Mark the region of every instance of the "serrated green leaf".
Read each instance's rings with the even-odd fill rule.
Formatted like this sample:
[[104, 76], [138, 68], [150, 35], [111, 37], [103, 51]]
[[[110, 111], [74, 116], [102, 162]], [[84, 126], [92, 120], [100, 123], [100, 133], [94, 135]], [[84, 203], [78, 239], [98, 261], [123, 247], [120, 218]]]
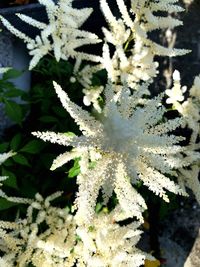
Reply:
[[16, 103], [12, 101], [5, 100], [4, 103], [5, 101], [5, 110], [6, 114], [10, 119], [19, 124], [21, 124], [23, 117], [22, 110], [21, 106]]
[[22, 152], [26, 152], [32, 154], [38, 153], [39, 152], [44, 148], [45, 144], [42, 142], [38, 140], [33, 140], [31, 141], [25, 145], [22, 149], [19, 150]]
[[9, 187], [13, 188], [18, 189], [17, 182], [17, 180], [15, 174], [11, 172], [4, 168], [2, 168], [2, 174], [3, 176], [7, 176], [8, 177], [3, 183], [3, 184], [8, 186]]
[[25, 166], [29, 166], [30, 168], [30, 165], [28, 161], [23, 155], [19, 154], [16, 155], [11, 158], [17, 163]]
[[18, 70], [14, 69], [11, 69], [9, 70], [5, 73], [3, 75], [3, 79], [7, 80], [10, 79], [16, 78], [22, 75], [22, 72]]
[[14, 151], [16, 151], [18, 149], [21, 142], [21, 134], [16, 134], [12, 139], [10, 144], [10, 148]]

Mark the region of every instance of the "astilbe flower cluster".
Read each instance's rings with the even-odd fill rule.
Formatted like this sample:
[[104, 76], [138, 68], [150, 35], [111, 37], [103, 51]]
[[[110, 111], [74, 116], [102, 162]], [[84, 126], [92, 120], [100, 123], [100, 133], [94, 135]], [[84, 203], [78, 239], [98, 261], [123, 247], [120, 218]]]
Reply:
[[52, 0], [37, 0], [40, 4], [45, 6], [45, 7], [49, 22], [48, 24], [35, 20], [35, 19], [23, 14], [16, 14], [21, 20], [30, 25], [40, 30], [42, 32], [33, 39], [20, 31], [10, 24], [9, 21], [2, 17], [1, 16], [1, 20], [4, 26], [15, 35], [23, 40], [27, 45], [28, 50], [30, 55], [33, 56], [32, 60], [30, 61], [29, 70], [35, 67], [41, 58], [53, 50], [56, 59], [58, 62], [61, 58], [66, 60], [70, 57], [80, 57], [83, 59], [85, 59], [99, 62], [99, 57], [93, 55], [81, 52], [76, 51], [77, 48], [83, 45], [86, 45], [98, 43], [100, 41], [96, 35], [92, 33], [79, 29], [89, 17], [92, 11], [92, 8], [85, 8], [81, 10], [72, 7], [72, 0], [60, 0], [57, 4]]
[[[180, 80], [180, 74], [176, 71], [174, 75], [174, 85], [172, 89], [167, 91], [168, 96], [171, 96], [174, 90], [173, 97], [167, 98], [167, 102], [171, 102], [173, 104], [173, 108], [177, 110], [183, 117], [187, 126], [192, 132], [191, 137], [190, 135], [189, 143], [186, 147], [186, 153], [188, 156], [194, 153], [198, 154], [197, 150], [199, 150], [200, 146], [198, 138], [200, 132], [199, 125], [200, 116], [199, 112], [200, 108], [200, 76], [195, 77], [193, 85], [189, 91], [189, 96], [186, 100], [183, 94], [188, 88], [185, 86], [181, 87]], [[199, 159], [190, 164], [189, 168], [180, 168], [178, 177], [180, 182], [184, 187], [185, 185], [190, 188], [193, 192], [199, 204], [200, 202], [200, 194], [199, 171]]]
[[13, 222], [0, 221], [0, 232], [1, 240], [0, 249], [6, 254], [0, 258], [0, 266], [11, 267], [17, 266], [24, 267], [31, 263], [37, 267], [52, 267], [56, 266], [63, 267], [73, 267], [75, 263], [78, 266], [86, 266], [90, 267], [95, 266], [138, 266], [142, 264], [146, 257], [152, 260], [152, 257], [133, 247], [139, 241], [141, 232], [138, 228], [139, 223], [132, 223], [121, 228], [114, 220], [114, 216], [115, 210], [108, 215], [103, 213], [96, 215], [92, 224], [84, 227], [78, 226], [74, 217], [70, 214], [67, 208], [62, 209], [51, 205], [50, 202], [59, 197], [63, 192], [57, 192], [44, 199], [38, 192], [35, 196], [36, 199], [24, 201], [24, 204], [31, 202], [27, 209], [27, 216], [23, 219], [19, 219]]
[[[192, 155], [184, 158], [182, 154], [186, 149], [176, 144], [184, 138], [169, 133], [174, 130], [183, 123], [183, 119], [179, 118], [160, 123], [166, 110], [160, 103], [161, 97], [149, 100], [142, 107], [138, 107], [137, 93], [131, 95], [124, 87], [121, 94], [117, 99], [111, 84], [106, 86], [106, 99], [101, 121], [96, 120], [88, 112], [84, 111], [78, 106], [70, 101], [66, 93], [55, 83], [56, 91], [63, 105], [79, 126], [84, 135], [80, 136], [68, 137], [63, 133], [46, 132], [42, 133], [38, 132], [32, 133], [45, 141], [49, 141], [67, 146], [73, 146], [75, 149], [60, 156], [53, 163], [53, 169], [62, 165], [72, 159], [81, 156], [84, 162], [80, 163], [81, 169], [81, 173], [77, 179], [79, 186], [79, 191], [77, 200], [78, 212], [83, 221], [88, 220], [94, 212], [94, 209], [99, 191], [102, 187], [105, 205], [115, 190], [120, 205], [126, 217], [132, 217], [135, 215], [138, 219], [142, 219], [142, 212], [145, 207], [144, 202], [132, 186], [140, 180], [154, 192], [162, 197], [167, 201], [166, 189], [175, 193], [186, 194], [181, 188], [169, 179], [167, 175], [176, 175], [176, 169], [190, 165], [193, 161], [196, 155]], [[91, 169], [89, 163], [95, 161], [95, 167]], [[97, 159], [93, 158], [94, 152]], [[138, 203], [142, 209], [139, 209]]]
[[[18, 13], [19, 18], [41, 30], [41, 35], [31, 39], [13, 27], [5, 18], [1, 17], [2, 23], [14, 34], [25, 41], [33, 57], [30, 63], [32, 69], [44, 55], [53, 49], [57, 62], [61, 59], [76, 58], [71, 82], [79, 81], [85, 95], [83, 101], [85, 105], [92, 105], [99, 112], [93, 114], [71, 101], [67, 93], [54, 81], [54, 88], [63, 106], [83, 133], [79, 136], [52, 132], [32, 132], [36, 137], [65, 146], [68, 150], [53, 161], [51, 170], [58, 168], [72, 160], [79, 159], [80, 173], [77, 177], [78, 190], [72, 212], [52, 206], [49, 202], [60, 196], [59, 192], [45, 199], [38, 193], [33, 200], [9, 197], [1, 190], [1, 196], [8, 200], [29, 205], [26, 217], [15, 222], [0, 222], [1, 250], [5, 253], [0, 259], [2, 266], [26, 266], [30, 263], [37, 267], [77, 266], [98, 267], [138, 267], [144, 264], [146, 259], [153, 260], [151, 256], [136, 248], [141, 234], [139, 228], [143, 221], [143, 212], [147, 208], [144, 199], [136, 190], [139, 183], [168, 202], [168, 192], [187, 196], [186, 187], [191, 188], [200, 203], [200, 185], [198, 180], [200, 155], [198, 137], [199, 133], [200, 77], [196, 77], [187, 100], [184, 95], [186, 88], [181, 86], [179, 71], [173, 73], [173, 87], [151, 99], [150, 85], [158, 71], [154, 56], [174, 56], [186, 54], [188, 50], [166, 48], [150, 39], [149, 33], [155, 30], [173, 28], [183, 23], [169, 15], [157, 15], [165, 13], [182, 12], [182, 8], [177, 5], [178, 0], [130, 0], [130, 8], [121, 0], [115, 1], [122, 17], [116, 18], [106, 0], [100, 0], [100, 6], [109, 28], [103, 28], [104, 40], [102, 58], [75, 50], [80, 46], [99, 42], [97, 35], [79, 29], [92, 12], [91, 8], [74, 9], [71, 0], [59, 0], [57, 4], [50, 0], [38, 0], [45, 6], [49, 20], [49, 25]], [[118, 200], [112, 211], [95, 212], [98, 196], [102, 196], [104, 207], [114, 195]], [[106, 69], [108, 78], [107, 84], [96, 87], [92, 85], [93, 74], [100, 69]], [[191, 128], [192, 133], [185, 146], [183, 142], [185, 138], [176, 134], [177, 129]], [[167, 119], [168, 105], [179, 112], [179, 116], [172, 119]], [[99, 63], [97, 65], [81, 64], [85, 60], [92, 60]], [[132, 218], [133, 223], [123, 225], [123, 219]], [[100, 94], [105, 103], [100, 107], [98, 100]], [[110, 51], [110, 43], [114, 47], [113, 55]], [[164, 96], [168, 97], [165, 104]]]
[[[176, 4], [178, 1], [165, 0], [167, 1], [132, 0], [130, 1], [131, 11], [130, 13], [123, 0], [118, 0], [116, 1], [122, 17], [117, 19], [112, 13], [108, 5], [106, 0], [100, 0], [101, 8], [104, 15], [109, 25], [109, 29], [103, 28], [106, 42], [103, 48], [103, 64], [107, 71], [110, 79], [114, 82], [128, 83], [129, 87], [134, 89], [136, 84], [142, 81], [150, 83], [157, 74], [158, 63], [154, 59], [155, 55], [167, 56], [171, 57], [185, 55], [189, 50], [181, 49], [174, 49], [165, 47], [149, 39], [149, 34], [155, 30], [168, 28], [173, 29], [174, 27], [182, 25], [182, 21], [174, 18], [170, 15], [166, 16], [157, 15], [157, 12], [170, 12], [168, 13], [177, 12], [183, 12], [182, 8]], [[115, 50], [113, 56], [110, 56], [109, 47], [107, 43], [110, 43], [115, 46]]]

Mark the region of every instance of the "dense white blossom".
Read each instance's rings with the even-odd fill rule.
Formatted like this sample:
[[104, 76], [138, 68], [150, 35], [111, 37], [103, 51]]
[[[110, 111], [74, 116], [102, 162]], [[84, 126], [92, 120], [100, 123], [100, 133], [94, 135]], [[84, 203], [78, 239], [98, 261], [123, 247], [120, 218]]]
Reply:
[[[185, 153], [189, 158], [195, 152], [197, 156], [200, 153], [194, 151], [199, 151], [200, 145], [198, 139], [200, 132], [200, 124], [199, 126], [200, 118], [200, 78], [198, 75], [194, 80], [193, 86], [191, 88], [189, 92], [190, 94], [188, 98], [182, 103], [177, 102], [174, 106], [184, 118], [187, 127], [188, 127], [193, 131], [189, 138], [189, 144], [186, 149]], [[183, 168], [179, 169], [179, 180], [183, 187], [183, 189], [185, 185], [190, 188], [193, 192], [198, 202], [200, 203], [200, 191], [199, 172], [199, 168], [200, 162], [199, 155], [197, 157], [193, 164], [188, 168]], [[179, 82], [179, 88], [180, 86], [180, 80]]]
[[[0, 246], [0, 250], [4, 252], [4, 256], [0, 260], [8, 264], [9, 267], [19, 266], [24, 267], [31, 263], [36, 267], [53, 267], [57, 266], [68, 267], [73, 266], [75, 261], [72, 250], [76, 242], [76, 231], [75, 233], [76, 226], [72, 215], [69, 214], [67, 209], [62, 209], [51, 206], [50, 202], [62, 194], [58, 192], [44, 199], [40, 194], [36, 194], [35, 199], [30, 204], [27, 210], [26, 218], [22, 219], [17, 219], [16, 222], [12, 222], [0, 221], [0, 238], [1, 242]], [[45, 222], [46, 227], [43, 226]]]
[[[189, 96], [183, 103], [184, 98], [183, 95], [179, 101], [183, 102], [178, 104], [178, 100], [175, 104], [173, 103], [174, 108], [178, 110], [185, 120], [185, 121], [188, 126], [193, 132], [190, 138], [190, 144], [194, 144], [197, 140], [197, 137], [199, 133], [199, 126], [200, 116], [199, 112], [200, 108], [200, 79], [199, 76], [195, 77], [193, 85], [189, 91]], [[180, 90], [181, 86], [180, 81], [179, 81], [177, 86]], [[185, 91], [184, 88], [186, 88], [184, 85], [182, 88], [183, 93]]]
[[145, 258], [153, 259], [153, 258], [135, 247], [137, 244], [140, 238], [141, 231], [137, 229], [139, 225], [138, 223], [132, 223], [122, 227], [117, 224], [113, 219], [114, 215], [112, 211], [110, 214], [103, 214], [103, 213], [96, 215], [91, 225], [87, 227], [78, 227], [77, 232], [83, 243], [76, 247], [75, 250], [78, 249], [79, 254], [82, 249], [83, 251], [81, 260], [82, 259], [80, 266], [94, 267], [117, 267], [115, 266], [124, 267], [132, 267], [130, 266], [138, 267], [144, 264]]
[[182, 55], [188, 52], [188, 50], [180, 49], [173, 49], [164, 47], [151, 40], [150, 39], [148, 33], [154, 30], [172, 28], [183, 24], [177, 19], [172, 18], [170, 15], [166, 16], [161, 16], [155, 15], [155, 12], [160, 11], [164, 11], [170, 13], [183, 11], [183, 9], [176, 4], [176, 2], [168, 0], [164, 1], [161, 0], [157, 1], [140, 1], [142, 0], [131, 1], [131, 10], [128, 10], [123, 0], [117, 0], [117, 4], [121, 14], [121, 18], [117, 19], [113, 14], [106, 0], [100, 0], [101, 9], [109, 25], [109, 29], [103, 28], [106, 42], [115, 46], [115, 50], [112, 57], [110, 56], [109, 47], [106, 43], [103, 48], [103, 57], [102, 62], [105, 68], [107, 69], [109, 77], [113, 82], [120, 80], [122, 83], [127, 82], [133, 89], [136, 83], [142, 80], [152, 82], [152, 78], [156, 76], [157, 72], [158, 63], [154, 61], [154, 55], [167, 56], [173, 56]]
[[109, 214], [103, 213], [96, 215], [92, 225], [77, 226], [75, 217], [69, 214], [67, 207], [62, 209], [51, 205], [50, 202], [62, 194], [58, 192], [44, 199], [41, 195], [37, 193], [34, 200], [30, 204], [27, 209], [27, 213], [24, 219], [18, 219], [14, 222], [0, 221], [0, 249], [3, 254], [0, 258], [0, 262], [1, 266], [12, 267], [16, 266], [25, 267], [30, 263], [35, 267], [73, 267], [75, 263], [77, 267], [100, 267], [133, 266], [137, 267], [141, 266], [146, 258], [152, 259], [153, 258], [135, 247], [140, 239], [141, 231], [137, 229], [140, 225], [137, 223], [132, 223], [126, 226], [120, 227], [114, 220], [114, 216], [115, 210]]
[[56, 4], [51, 0], [38, 0], [40, 4], [44, 5], [45, 7], [49, 22], [48, 24], [38, 21], [26, 15], [20, 14], [16, 14], [20, 19], [30, 25], [37, 28], [41, 31], [40, 35], [37, 35], [35, 39], [30, 38], [23, 33], [18, 30], [13, 26], [7, 20], [1, 16], [0, 19], [4, 26], [12, 33], [23, 40], [27, 44], [27, 48], [30, 50], [29, 53], [33, 57], [30, 63], [29, 67], [30, 69], [34, 68], [42, 57], [47, 54], [52, 50], [54, 51], [54, 56], [58, 62], [61, 58], [66, 60], [70, 57], [74, 58], [79, 57], [85, 60], [99, 61], [101, 59], [97, 56], [86, 53], [77, 51], [76, 48], [84, 45], [95, 44], [101, 42], [96, 35], [92, 33], [79, 29], [88, 18], [92, 12], [92, 8], [87, 8], [79, 9], [73, 8], [72, 4], [73, 0], [59, 0]]
[[[76, 152], [76, 156], [83, 158], [84, 164], [84, 171], [78, 176], [77, 181], [79, 185], [79, 190], [76, 202], [78, 208], [77, 217], [84, 220], [89, 220], [93, 217], [95, 204], [100, 190], [102, 188], [105, 204], [114, 191], [116, 194], [125, 217], [130, 217], [135, 216], [142, 220], [141, 213], [145, 206], [144, 201], [132, 185], [136, 184], [140, 180], [156, 194], [168, 201], [166, 190], [179, 194], [187, 194], [182, 188], [168, 177], [172, 176], [177, 176], [176, 170], [188, 166], [200, 156], [191, 150], [191, 154], [184, 158], [186, 147], [178, 145], [179, 141], [185, 139], [170, 133], [185, 122], [180, 118], [176, 118], [168, 121], [164, 121], [164, 114], [166, 110], [161, 104], [161, 96], [146, 102], [143, 107], [138, 107], [137, 93], [130, 95], [129, 91], [124, 89], [121, 94], [115, 95], [111, 84], [107, 85], [106, 92], [106, 101], [101, 120], [97, 120], [88, 113], [71, 101], [66, 93], [62, 90], [60, 86], [54, 83], [55, 89], [62, 103], [63, 107], [67, 110], [78, 125], [83, 134], [82, 136], [67, 136], [63, 133], [45, 132], [38, 132], [32, 133], [43, 140], [67, 146], [73, 146]], [[94, 166], [89, 163], [94, 161], [90, 157], [91, 152], [96, 152], [97, 156]], [[62, 163], [72, 160], [73, 156], [69, 156], [71, 152], [67, 152], [66, 159]]]

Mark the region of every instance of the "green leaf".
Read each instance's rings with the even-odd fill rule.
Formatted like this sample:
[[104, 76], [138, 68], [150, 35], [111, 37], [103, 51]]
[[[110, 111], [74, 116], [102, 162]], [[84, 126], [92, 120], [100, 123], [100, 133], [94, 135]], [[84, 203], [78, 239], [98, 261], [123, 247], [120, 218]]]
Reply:
[[0, 211], [2, 211], [10, 208], [19, 204], [15, 203], [14, 203], [7, 200], [3, 198], [0, 198]]
[[30, 165], [28, 161], [23, 155], [19, 154], [16, 155], [11, 158], [17, 163], [25, 166], [29, 166], [30, 168]]
[[15, 69], [11, 69], [9, 70], [5, 73], [3, 75], [3, 79], [7, 80], [10, 79], [16, 78], [22, 75], [22, 72]]
[[3, 183], [3, 184], [8, 186], [9, 187], [16, 189], [18, 189], [17, 182], [17, 180], [15, 174], [11, 172], [4, 168], [2, 168], [2, 174], [3, 176], [7, 176], [8, 177]]
[[38, 140], [33, 140], [29, 142], [21, 149], [19, 150], [22, 152], [26, 152], [31, 154], [35, 154], [39, 152], [44, 148], [45, 144], [42, 142]]
[[10, 144], [10, 148], [14, 151], [16, 151], [18, 149], [21, 142], [21, 134], [19, 133], [15, 135], [12, 139]]
[[21, 106], [16, 103], [12, 101], [9, 101], [5, 99], [5, 111], [8, 117], [15, 122], [19, 124], [21, 124], [23, 117], [22, 109]]
[[73, 178], [77, 176], [80, 172], [80, 167], [79, 162], [80, 158], [77, 158], [76, 160], [75, 158], [74, 165], [69, 171], [68, 176], [69, 178]]

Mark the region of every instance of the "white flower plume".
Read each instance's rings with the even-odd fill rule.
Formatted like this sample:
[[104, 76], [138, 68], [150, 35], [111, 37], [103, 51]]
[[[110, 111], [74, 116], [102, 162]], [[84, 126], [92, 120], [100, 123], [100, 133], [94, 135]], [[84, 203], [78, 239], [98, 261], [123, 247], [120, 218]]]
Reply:
[[138, 228], [140, 223], [132, 223], [122, 227], [114, 221], [114, 216], [117, 210], [113, 210], [110, 214], [101, 213], [95, 217], [92, 225], [78, 226], [74, 216], [70, 214], [67, 208], [59, 208], [51, 205], [51, 201], [60, 196], [62, 192], [57, 192], [44, 199], [38, 192], [28, 207], [25, 219], [16, 218], [15, 222], [4, 221], [0, 221], [0, 236], [1, 240], [0, 249], [1, 253], [0, 262], [1, 266], [11, 267], [16, 266], [26, 267], [30, 264], [36, 267], [53, 267], [57, 266], [68, 267], [73, 267], [76, 263], [76, 266], [89, 267], [97, 266], [98, 267], [133, 266], [140, 267], [146, 258], [151, 259], [152, 257], [146, 253], [136, 248], [136, 246], [140, 238], [141, 231]]
[[[170, 179], [170, 175], [176, 176], [176, 169], [190, 165], [197, 154], [185, 158], [181, 153], [185, 151], [185, 147], [181, 147], [178, 143], [185, 138], [174, 135], [170, 133], [182, 124], [182, 119], [178, 118], [171, 120], [162, 122], [164, 114], [166, 110], [160, 103], [161, 97], [150, 100], [142, 107], [138, 107], [137, 93], [131, 95], [125, 89], [117, 100], [113, 92], [112, 84], [107, 85], [106, 92], [106, 103], [102, 115], [102, 120], [97, 120], [86, 111], [71, 101], [66, 93], [62, 90], [60, 86], [54, 82], [55, 89], [64, 107], [79, 126], [83, 134], [80, 136], [68, 137], [64, 134], [51, 132], [33, 132], [34, 135], [46, 141], [74, 147], [75, 157], [82, 157], [84, 169], [78, 177], [79, 190], [76, 202], [78, 207], [77, 217], [83, 218], [86, 213], [89, 221], [93, 217], [96, 200], [101, 189], [106, 203], [114, 190], [125, 217], [130, 217], [134, 216], [142, 220], [141, 212], [146, 208], [144, 201], [133, 187], [140, 180], [156, 194], [168, 202], [167, 190], [177, 194], [187, 194], [180, 186]], [[62, 164], [73, 158], [73, 152], [68, 152], [64, 161], [62, 156]], [[90, 161], [95, 161], [95, 165], [91, 169]], [[96, 161], [90, 156], [95, 153], [96, 155]], [[56, 164], [60, 166], [59, 162], [57, 157]]]
[[138, 228], [139, 224], [137, 223], [131, 223], [126, 226], [120, 227], [113, 219], [114, 215], [112, 211], [110, 214], [106, 214], [102, 213], [96, 215], [91, 226], [77, 228], [77, 234], [82, 239], [83, 245], [80, 243], [75, 249], [79, 248], [78, 252], [79, 251], [83, 250], [83, 256], [79, 263], [84, 264], [79, 266], [94, 267], [92, 266], [99, 267], [109, 266], [112, 267], [121, 266], [126, 267], [131, 266], [138, 267], [144, 264], [145, 258], [153, 258], [135, 247], [139, 241], [141, 232]]
[[95, 44], [101, 42], [96, 35], [92, 33], [79, 29], [88, 18], [92, 12], [92, 8], [77, 9], [72, 7], [73, 0], [59, 0], [57, 4], [50, 0], [38, 0], [40, 4], [44, 5], [46, 10], [47, 15], [49, 22], [48, 24], [38, 21], [26, 15], [22, 14], [16, 14], [21, 20], [30, 25], [40, 30], [41, 31], [40, 35], [37, 35], [35, 39], [30, 38], [10, 24], [4, 17], [0, 17], [1, 21], [6, 28], [12, 33], [23, 40], [27, 44], [27, 48], [30, 50], [29, 54], [33, 56], [33, 57], [30, 63], [29, 69], [34, 68], [42, 57], [47, 54], [52, 50], [54, 51], [54, 56], [58, 62], [61, 58], [66, 60], [70, 57], [74, 58], [78, 56], [82, 59], [87, 60], [91, 60], [97, 62], [101, 59], [97, 56], [82, 52], [75, 51], [77, 50], [75, 49], [83, 45]]
[[[63, 209], [51, 206], [50, 202], [61, 195], [61, 192], [57, 192], [44, 199], [38, 192], [36, 195], [34, 201], [33, 199], [27, 209], [27, 214], [25, 219], [17, 219], [13, 222], [0, 221], [0, 235], [1, 241], [0, 250], [4, 254], [0, 260], [8, 264], [8, 266], [27, 266], [31, 263], [36, 267], [59, 266], [73, 266], [75, 261], [74, 256], [71, 252], [76, 242], [76, 225], [74, 221], [73, 216], [69, 214], [67, 208]], [[46, 228], [42, 227], [42, 224], [46, 224]]]
[[[196, 159], [193, 163], [189, 168], [181, 168], [179, 171], [179, 175], [178, 179], [183, 188], [186, 186], [192, 190], [198, 202], [200, 203], [200, 192], [199, 171], [200, 159], [199, 152], [200, 144], [199, 139], [200, 127], [199, 123], [200, 119], [199, 109], [200, 111], [200, 80], [199, 76], [195, 77], [193, 85], [189, 91], [190, 95], [184, 102], [180, 103], [177, 101], [183, 101], [184, 99], [181, 89], [180, 76], [178, 74], [178, 78], [173, 88], [174, 93], [174, 97], [173, 95], [174, 101], [170, 103], [172, 103], [174, 108], [178, 110], [178, 111], [183, 117], [185, 121], [186, 125], [192, 132], [189, 139], [189, 143], [186, 148], [185, 155], [189, 158], [193, 157], [194, 153], [196, 153]], [[184, 87], [183, 85], [182, 91]], [[169, 97], [172, 98], [172, 96]], [[179, 94], [179, 99], [178, 97]]]
[[[177, 1], [165, 0], [166, 1], [160, 0], [131, 0], [131, 8], [129, 11], [123, 0], [116, 0], [119, 10], [121, 14], [121, 18], [117, 19], [110, 8], [106, 0], [100, 0], [101, 9], [110, 29], [103, 28], [106, 44], [104, 44], [103, 51], [103, 57], [102, 62], [108, 73], [109, 78], [114, 82], [128, 83], [130, 87], [134, 88], [136, 83], [140, 81], [145, 81], [152, 82], [154, 77], [157, 75], [157, 70], [158, 64], [154, 59], [154, 55], [174, 57], [175, 56], [182, 56], [190, 51], [183, 49], [175, 49], [167, 48], [151, 40], [149, 36], [149, 33], [155, 30], [173, 28], [183, 24], [178, 19], [174, 19], [171, 15], [165, 16], [162, 15], [163, 11], [168, 13], [179, 12], [183, 11], [183, 9], [177, 5]], [[116, 47], [113, 55], [111, 58], [109, 51], [109, 47], [107, 43], [110, 43]], [[161, 11], [161, 16], [156, 14]]]

